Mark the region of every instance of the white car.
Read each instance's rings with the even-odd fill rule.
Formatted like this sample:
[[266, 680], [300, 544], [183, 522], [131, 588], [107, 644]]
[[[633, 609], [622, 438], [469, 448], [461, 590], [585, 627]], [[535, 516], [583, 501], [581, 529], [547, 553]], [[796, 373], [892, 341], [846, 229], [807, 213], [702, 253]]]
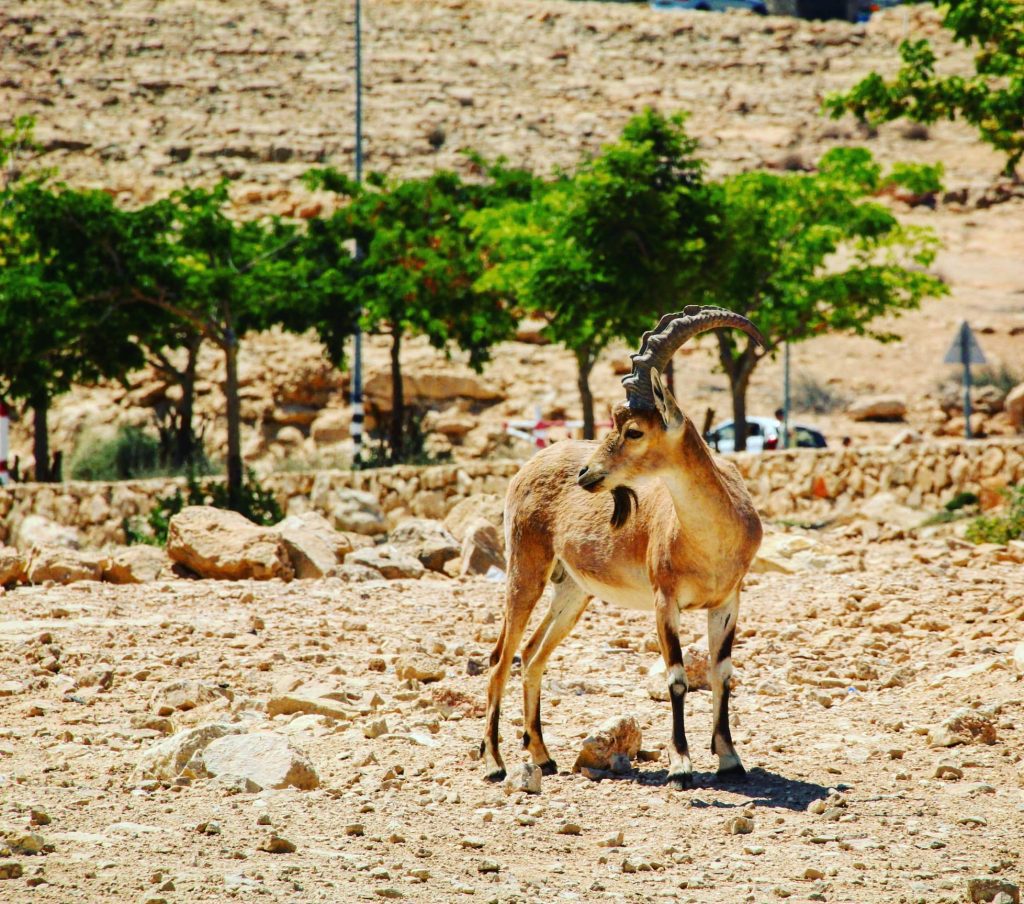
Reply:
[[[774, 418], [747, 417], [747, 451], [758, 452], [782, 448], [782, 423]], [[727, 420], [714, 427], [706, 437], [708, 444], [719, 452], [731, 452], [735, 450], [735, 441], [734, 420]], [[819, 431], [805, 425], [791, 423], [790, 429], [792, 434], [790, 445], [799, 447], [822, 448], [827, 446], [824, 435]]]

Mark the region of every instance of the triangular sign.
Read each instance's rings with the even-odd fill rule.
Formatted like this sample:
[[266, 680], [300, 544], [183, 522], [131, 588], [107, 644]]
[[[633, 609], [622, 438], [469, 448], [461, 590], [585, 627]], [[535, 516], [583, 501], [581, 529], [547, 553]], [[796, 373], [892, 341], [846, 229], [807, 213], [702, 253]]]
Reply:
[[964, 320], [960, 326], [955, 337], [944, 358], [942, 363], [951, 364], [987, 364], [986, 359], [976, 338], [968, 323]]

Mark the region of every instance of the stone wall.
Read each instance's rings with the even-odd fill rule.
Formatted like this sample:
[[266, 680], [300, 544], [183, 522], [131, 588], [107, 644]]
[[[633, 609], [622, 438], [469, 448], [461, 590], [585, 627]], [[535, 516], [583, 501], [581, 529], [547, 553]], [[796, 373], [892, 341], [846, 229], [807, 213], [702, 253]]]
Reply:
[[[798, 516], [803, 519], [820, 519], [855, 509], [859, 502], [881, 493], [891, 493], [897, 503], [926, 512], [938, 510], [955, 492], [970, 491], [994, 498], [997, 488], [1024, 482], [1024, 440], [1004, 440], [983, 442], [947, 442], [908, 445], [896, 448], [869, 447], [729, 455], [743, 474], [763, 514], [769, 518]], [[400, 467], [358, 472], [274, 473], [265, 482], [290, 514], [313, 508], [325, 512], [327, 500], [346, 488], [375, 494], [392, 521], [407, 515], [442, 518], [459, 500], [482, 493], [502, 494], [521, 463], [502, 461], [424, 467]], [[184, 484], [183, 480], [158, 480], [112, 483], [19, 484], [0, 490], [0, 542], [10, 542], [23, 518], [37, 513], [62, 524], [76, 526], [89, 545], [124, 542], [123, 519], [148, 513], [154, 501]]]

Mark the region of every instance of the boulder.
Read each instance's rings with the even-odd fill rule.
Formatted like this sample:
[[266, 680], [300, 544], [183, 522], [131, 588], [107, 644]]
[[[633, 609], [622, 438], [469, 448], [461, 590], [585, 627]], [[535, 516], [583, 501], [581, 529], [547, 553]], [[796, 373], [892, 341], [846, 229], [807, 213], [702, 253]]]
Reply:
[[470, 524], [480, 519], [490, 522], [498, 531], [499, 537], [503, 541], [504, 498], [496, 494], [478, 494], [463, 499], [452, 508], [445, 518], [444, 525], [457, 540], [462, 541]]
[[235, 580], [242, 579], [263, 580], [277, 578], [290, 580], [294, 573], [284, 542], [274, 529], [257, 526], [240, 514], [207, 506], [190, 506], [171, 518], [168, 529], [167, 552], [172, 560], [204, 578]]
[[351, 415], [349, 411], [329, 409], [321, 412], [312, 423], [310, 429], [310, 436], [317, 445], [332, 445], [348, 439], [350, 432]]
[[223, 701], [230, 702], [233, 698], [232, 692], [212, 684], [193, 679], [183, 679], [170, 682], [157, 688], [151, 698], [150, 707], [159, 716], [169, 716], [176, 712], [185, 712], [206, 704]]
[[280, 536], [288, 553], [296, 577], [300, 579], [320, 578], [333, 574], [334, 570], [354, 548], [349, 535], [336, 531], [325, 517], [314, 511], [310, 511], [287, 517], [273, 528]]
[[418, 559], [426, 569], [442, 573], [445, 563], [461, 554], [461, 545], [441, 522], [428, 519], [410, 519], [403, 522], [389, 534], [390, 544], [401, 551]]
[[104, 563], [102, 577], [104, 581], [117, 584], [135, 584], [155, 581], [169, 572], [171, 562], [163, 549], [145, 544], [141, 544], [117, 549], [110, 553]]
[[417, 579], [421, 577], [425, 570], [419, 560], [392, 546], [388, 544], [357, 549], [346, 557], [345, 566], [358, 565], [374, 569], [388, 580], [408, 578]]
[[848, 408], [847, 415], [857, 421], [875, 420], [882, 421], [900, 421], [904, 419], [907, 408], [905, 400], [901, 396], [889, 395], [858, 397]]
[[25, 559], [16, 548], [0, 545], [0, 587], [18, 583], [25, 579]]
[[14, 545], [24, 550], [29, 550], [36, 546], [60, 547], [70, 549], [80, 549], [81, 541], [79, 531], [74, 527], [59, 524], [41, 515], [32, 514], [24, 517], [14, 534]]
[[994, 744], [997, 739], [996, 726], [989, 716], [978, 711], [965, 707], [953, 712], [945, 721], [929, 728], [927, 738], [929, 747], [948, 747], [961, 744], [974, 743]]
[[1024, 382], [1016, 386], [1009, 392], [1004, 401], [1004, 408], [1010, 419], [1013, 428], [1018, 432], [1024, 432]]
[[921, 512], [901, 504], [892, 493], [884, 492], [873, 496], [859, 506], [857, 513], [864, 518], [899, 529], [909, 529], [920, 525], [922, 518]]
[[402, 654], [395, 663], [396, 676], [401, 680], [414, 679], [427, 683], [441, 680], [446, 677], [446, 669], [443, 663], [435, 657], [420, 653]]
[[482, 519], [477, 519], [467, 527], [462, 544], [460, 574], [485, 574], [493, 567], [504, 570], [505, 560], [498, 530], [490, 523]]
[[312, 790], [320, 786], [318, 773], [305, 754], [295, 748], [284, 738], [270, 732], [257, 732], [244, 735], [228, 735], [212, 741], [201, 753], [203, 768], [211, 776], [227, 775], [240, 777], [258, 786], [257, 790], [293, 787], [303, 790]]
[[240, 734], [244, 731], [241, 726], [224, 723], [206, 723], [177, 733], [150, 747], [139, 760], [136, 767], [136, 772], [139, 777], [163, 781], [173, 781], [188, 767], [193, 757], [204, 750], [213, 741], [230, 734]]
[[347, 531], [367, 535], [383, 534], [387, 532], [387, 523], [384, 513], [376, 496], [368, 492], [350, 489], [337, 489], [331, 494], [330, 515], [336, 529], [340, 531]]
[[610, 768], [613, 758], [617, 756], [625, 756], [631, 760], [635, 758], [642, 744], [642, 734], [640, 726], [636, 718], [632, 716], [609, 717], [596, 732], [585, 739], [573, 767], [575, 773], [584, 768], [604, 770]]
[[51, 581], [61, 584], [68, 584], [85, 580], [100, 581], [103, 573], [104, 560], [99, 554], [83, 552], [65, 547], [47, 546], [36, 546], [30, 552], [26, 571], [29, 582], [35, 584]]
[[[709, 653], [706, 643], [706, 638], [702, 638], [700, 642], [691, 644], [683, 649], [683, 662], [689, 690], [710, 690], [709, 667]], [[663, 659], [660, 655], [648, 672], [648, 695], [653, 699], [666, 702], [670, 699], [666, 678], [666, 668]]]
[[[458, 368], [450, 364], [430, 366], [413, 372], [403, 373], [403, 394], [407, 404], [448, 402], [460, 398], [478, 401], [493, 402], [505, 399], [507, 395], [495, 386], [495, 381], [474, 373], [467, 368], [460, 372]], [[392, 411], [391, 373], [383, 370], [370, 374], [363, 387], [366, 398], [381, 414]]]

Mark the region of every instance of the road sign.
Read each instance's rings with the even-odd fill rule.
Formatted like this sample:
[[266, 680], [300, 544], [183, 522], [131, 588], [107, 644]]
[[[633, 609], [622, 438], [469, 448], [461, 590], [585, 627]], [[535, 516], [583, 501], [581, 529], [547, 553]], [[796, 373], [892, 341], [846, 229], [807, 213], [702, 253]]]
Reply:
[[986, 364], [987, 361], [975, 335], [966, 321], [962, 321], [955, 337], [943, 360], [946, 364], [960, 364], [964, 365], [977, 364]]
[[971, 422], [971, 364], [987, 364], [986, 359], [976, 338], [967, 321], [962, 321], [955, 338], [944, 358], [944, 363], [951, 364], [961, 364], [963, 368], [965, 435], [967, 439], [972, 439]]

